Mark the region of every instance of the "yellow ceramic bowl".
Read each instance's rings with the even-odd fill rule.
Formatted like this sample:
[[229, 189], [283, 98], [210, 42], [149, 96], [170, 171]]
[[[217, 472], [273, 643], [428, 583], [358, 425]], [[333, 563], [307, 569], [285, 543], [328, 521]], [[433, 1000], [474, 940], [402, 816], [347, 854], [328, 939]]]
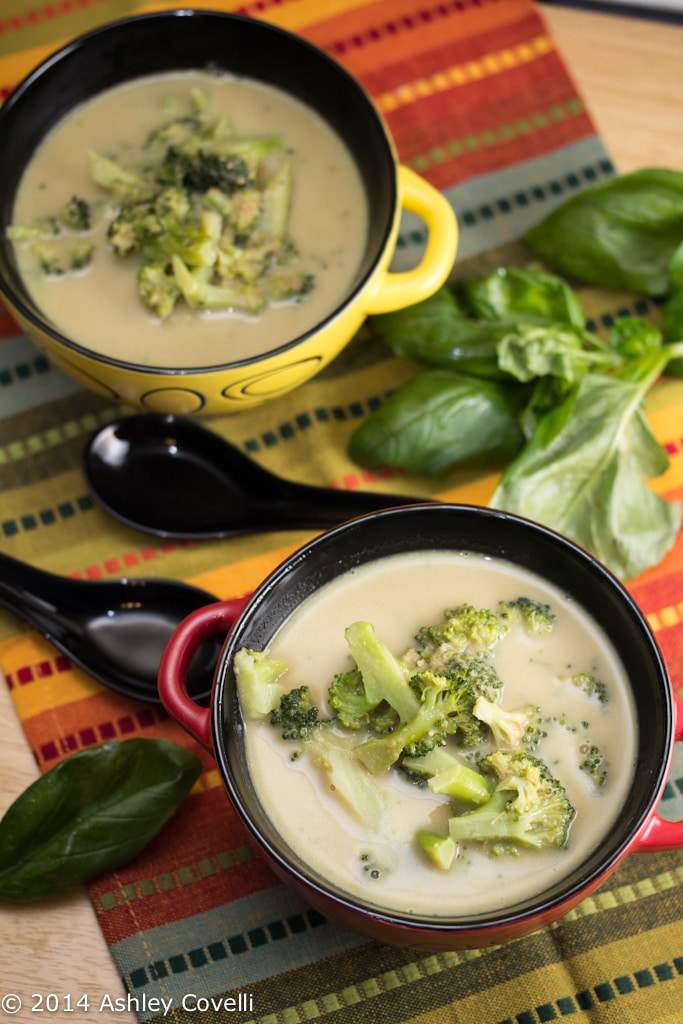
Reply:
[[[52, 362], [92, 391], [151, 410], [168, 413], [232, 413], [288, 392], [311, 378], [339, 354], [369, 314], [389, 312], [425, 299], [442, 285], [452, 269], [457, 247], [457, 221], [448, 201], [423, 179], [399, 163], [387, 129], [365, 91], [338, 63], [303, 39], [255, 19], [206, 11], [178, 10], [119, 20], [80, 37], [46, 60], [20, 84], [0, 110], [0, 291], [12, 315]], [[16, 267], [12, 245], [5, 237], [5, 227], [11, 222], [14, 199], [24, 169], [39, 143], [58, 121], [83, 102], [103, 90], [144, 75], [212, 66], [264, 81], [307, 103], [329, 122], [345, 142], [356, 161], [367, 193], [370, 221], [364, 256], [355, 279], [343, 302], [310, 331], [269, 352], [224, 365], [178, 369], [137, 365], [89, 350], [60, 333], [32, 302]], [[404, 209], [422, 218], [428, 240], [418, 266], [403, 272], [390, 271]]]

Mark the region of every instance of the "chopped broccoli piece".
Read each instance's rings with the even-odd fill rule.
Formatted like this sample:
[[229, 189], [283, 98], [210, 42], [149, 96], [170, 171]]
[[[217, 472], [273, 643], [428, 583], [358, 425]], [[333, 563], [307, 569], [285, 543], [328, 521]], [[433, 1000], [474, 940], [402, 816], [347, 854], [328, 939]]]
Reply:
[[76, 245], [71, 246], [68, 253], [69, 257], [69, 265], [71, 270], [79, 270], [84, 268], [89, 265], [92, 261], [94, 253], [94, 245], [86, 240]]
[[536, 747], [545, 734], [541, 727], [542, 723], [540, 708], [531, 705], [512, 711], [506, 711], [500, 705], [480, 696], [473, 707], [473, 715], [490, 728], [494, 744], [498, 747], [506, 750], [522, 748], [531, 749]]
[[65, 272], [65, 268], [60, 253], [53, 248], [41, 242], [36, 242], [32, 247], [32, 253], [36, 258], [43, 273], [52, 276], [62, 276]]
[[325, 773], [331, 790], [341, 799], [360, 821], [372, 829], [379, 830], [386, 810], [383, 796], [366, 769], [356, 757], [357, 738], [348, 734], [341, 734], [333, 730], [334, 719], [320, 719], [318, 707], [313, 704], [309, 686], [302, 685], [281, 695], [277, 704], [270, 714], [270, 724], [280, 729], [283, 739], [299, 741], [300, 745], [294, 761], [306, 756]]
[[571, 682], [587, 696], [592, 698], [603, 704], [607, 703], [608, 699], [607, 689], [604, 683], [593, 675], [589, 673], [582, 672], [576, 674], [571, 677]]
[[463, 759], [443, 746], [432, 749], [421, 757], [405, 756], [401, 761], [399, 768], [409, 780], [419, 786], [427, 786], [433, 793], [447, 795], [466, 803], [482, 803], [490, 797], [493, 788], [489, 778], [467, 765]]
[[91, 207], [87, 201], [77, 196], [72, 196], [70, 200], [65, 204], [60, 213], [60, 221], [66, 227], [73, 231], [77, 231], [81, 232], [89, 230], [92, 222]]
[[462, 762], [457, 763], [429, 778], [428, 786], [432, 793], [439, 795], [447, 795], [464, 803], [482, 804], [490, 798], [493, 788], [488, 778]]
[[333, 682], [328, 689], [328, 702], [345, 728], [356, 730], [369, 727], [371, 719], [371, 714], [378, 705], [368, 699], [362, 676], [358, 668], [348, 672], [337, 674]]
[[357, 748], [357, 755], [371, 772], [379, 772], [391, 766], [405, 753], [410, 756], [420, 756], [443, 744], [447, 735], [453, 735], [467, 726], [472, 717], [472, 708], [476, 698], [473, 690], [468, 684], [457, 678], [436, 675], [425, 671], [414, 675], [410, 682], [411, 688], [420, 696], [415, 714], [393, 731], [383, 736], [369, 738]]
[[313, 704], [309, 686], [303, 685], [282, 694], [276, 707], [271, 711], [270, 724], [280, 726], [283, 739], [307, 739], [320, 724], [318, 707]]
[[417, 843], [419, 847], [437, 867], [447, 871], [451, 866], [456, 855], [456, 845], [451, 836], [443, 836], [430, 830], [419, 830], [416, 836]]
[[603, 787], [606, 783], [608, 778], [608, 774], [605, 757], [596, 745], [591, 743], [585, 743], [580, 748], [580, 755], [582, 759], [579, 765], [580, 769], [586, 773], [591, 779], [594, 785], [599, 788]]
[[289, 667], [284, 662], [267, 657], [265, 653], [243, 648], [236, 652], [233, 662], [238, 697], [241, 708], [246, 718], [259, 719], [263, 718], [274, 712], [286, 691], [280, 680]]
[[164, 320], [170, 316], [181, 293], [172, 270], [166, 263], [159, 261], [143, 263], [138, 270], [137, 283], [138, 293], [144, 304], [155, 314]]
[[354, 622], [345, 631], [345, 638], [352, 656], [361, 675], [368, 701], [376, 707], [383, 700], [396, 710], [402, 723], [410, 721], [415, 715], [419, 706], [419, 700], [409, 683], [409, 673], [394, 656], [377, 635], [373, 625], [366, 622]]
[[94, 182], [107, 191], [126, 201], [131, 201], [149, 196], [154, 193], [142, 175], [135, 171], [124, 167], [103, 155], [90, 150], [88, 155], [90, 175]]
[[466, 603], [454, 609], [445, 611], [443, 623], [421, 628], [416, 637], [416, 642], [421, 649], [428, 652], [443, 645], [455, 651], [463, 652], [491, 648], [506, 634], [508, 627], [495, 613], [487, 609], [478, 609]]
[[549, 632], [553, 627], [556, 619], [556, 615], [548, 604], [539, 602], [526, 597], [521, 597], [512, 601], [500, 602], [499, 607], [500, 616], [504, 621], [521, 623], [530, 635], [537, 635]]
[[550, 846], [561, 847], [565, 845], [575, 812], [566, 795], [564, 788], [552, 775], [544, 763], [526, 752], [509, 753], [497, 750], [482, 759], [479, 766], [493, 774], [496, 784], [490, 799], [472, 810], [449, 818], [449, 833], [456, 842], [484, 842], [513, 843], [535, 848]]
[[237, 280], [220, 284], [211, 284], [201, 276], [193, 274], [177, 253], [172, 259], [172, 266], [175, 280], [186, 301], [191, 307], [216, 311], [225, 310], [239, 310], [253, 314], [258, 313], [265, 305], [263, 290], [256, 286], [250, 286]]

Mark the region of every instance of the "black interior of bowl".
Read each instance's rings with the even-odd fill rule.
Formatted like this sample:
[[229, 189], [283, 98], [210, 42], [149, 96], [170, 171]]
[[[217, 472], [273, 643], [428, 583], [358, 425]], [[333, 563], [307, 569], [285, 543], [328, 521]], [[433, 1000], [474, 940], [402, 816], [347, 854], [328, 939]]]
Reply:
[[12, 246], [4, 238], [4, 226], [11, 222], [15, 196], [24, 168], [45, 135], [71, 110], [100, 92], [135, 77], [177, 70], [222, 70], [254, 78], [286, 91], [312, 107], [334, 127], [354, 156], [367, 191], [370, 220], [366, 249], [355, 284], [362, 284], [385, 246], [396, 203], [395, 169], [392, 148], [381, 121], [363, 89], [340, 65], [303, 39], [252, 18], [215, 12], [181, 10], [131, 18], [106, 25], [74, 40], [43, 63], [18, 86], [0, 110], [0, 224], [0, 278], [29, 313], [32, 305], [19, 277], [12, 255]]
[[[602, 845], [576, 873], [536, 900], [475, 921], [512, 920], [557, 901], [582, 888], [621, 858], [630, 838], [648, 817], [665, 777], [673, 727], [672, 701], [663, 659], [642, 616], [626, 590], [602, 566], [578, 548], [544, 528], [499, 511], [463, 506], [433, 504], [397, 509], [362, 518], [323, 534], [277, 569], [259, 589], [224, 649], [214, 710], [214, 741], [218, 760], [233, 801], [277, 861], [282, 859], [278, 852], [278, 841], [254, 792], [246, 762], [231, 667], [231, 655], [242, 646], [263, 650], [284, 621], [315, 590], [352, 568], [383, 556], [419, 550], [469, 551], [509, 561], [548, 580], [578, 602], [599, 623], [621, 657], [632, 684], [638, 727], [638, 767], [629, 796], [618, 823]], [[311, 884], [317, 884], [309, 869], [293, 860], [294, 868]], [[435, 920], [432, 927], [441, 930], [449, 926]], [[387, 918], [401, 920], [400, 915], [384, 914]], [[453, 927], [465, 927], [469, 922], [460, 922]]]

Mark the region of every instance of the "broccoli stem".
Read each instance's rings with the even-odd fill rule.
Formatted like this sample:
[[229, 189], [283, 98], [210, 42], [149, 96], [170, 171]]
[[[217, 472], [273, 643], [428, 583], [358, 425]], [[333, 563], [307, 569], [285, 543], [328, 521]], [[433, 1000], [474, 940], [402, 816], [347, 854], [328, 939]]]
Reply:
[[401, 722], [406, 723], [412, 720], [419, 709], [419, 700], [410, 687], [407, 672], [377, 635], [372, 624], [361, 621], [352, 624], [345, 630], [345, 637], [351, 653], [361, 674], [369, 702], [375, 707], [384, 699], [398, 714]]
[[458, 763], [431, 777], [428, 783], [429, 789], [436, 794], [447, 795], [465, 803], [471, 803], [479, 805], [486, 802], [490, 797], [494, 787], [486, 777], [463, 763]]

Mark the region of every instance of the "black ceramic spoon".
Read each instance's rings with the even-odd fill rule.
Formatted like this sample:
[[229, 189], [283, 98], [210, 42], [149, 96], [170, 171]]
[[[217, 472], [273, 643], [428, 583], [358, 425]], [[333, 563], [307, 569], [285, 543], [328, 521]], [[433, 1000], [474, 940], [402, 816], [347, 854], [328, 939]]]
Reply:
[[158, 536], [178, 539], [227, 537], [259, 531], [326, 528], [358, 515], [394, 506], [418, 503], [425, 499], [360, 491], [344, 491], [292, 482], [269, 472], [217, 434], [188, 419], [154, 414], [137, 414], [101, 429], [89, 442], [84, 453], [83, 470], [88, 487], [99, 504], [118, 521]]
[[[48, 573], [0, 553], [0, 604], [36, 629], [73, 662], [104, 685], [133, 698], [158, 703], [157, 674], [162, 654], [175, 627], [195, 609], [216, 602], [217, 598], [205, 591], [173, 580], [134, 578], [105, 581], [81, 581]], [[189, 688], [200, 702], [210, 694], [214, 668], [223, 639], [217, 636], [200, 647], [190, 669]]]

